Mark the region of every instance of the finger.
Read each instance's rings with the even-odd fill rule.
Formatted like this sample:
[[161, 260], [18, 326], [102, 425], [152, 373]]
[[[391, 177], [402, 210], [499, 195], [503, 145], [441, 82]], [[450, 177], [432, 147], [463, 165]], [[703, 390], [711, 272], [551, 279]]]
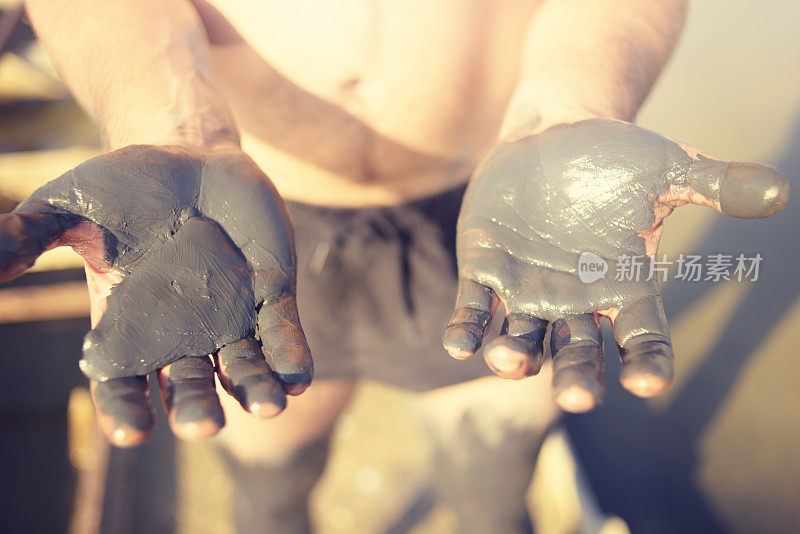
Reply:
[[604, 362], [601, 330], [594, 314], [578, 314], [558, 319], [552, 323], [551, 348], [553, 359], [553, 374], [552, 385], [554, 397], [558, 405], [565, 411], [576, 413], [588, 412], [601, 402], [604, 392], [603, 378]]
[[[698, 156], [698, 159], [692, 162], [686, 176], [687, 183], [695, 192], [709, 199], [722, 212], [732, 216], [744, 218], [758, 218], [771, 216], [781, 210], [786, 205], [789, 195], [789, 184], [779, 171], [771, 167], [754, 163], [726, 162]], [[705, 204], [704, 200], [696, 203]]]
[[[272, 184], [254, 162], [237, 151], [221, 151], [209, 157], [207, 169], [203, 175], [198, 202], [201, 210], [220, 224], [239, 248], [253, 269], [253, 287], [256, 304], [261, 307], [259, 311], [259, 333], [267, 361], [283, 385], [285, 392], [292, 395], [300, 394], [308, 387], [313, 376], [313, 364], [307, 342], [299, 321], [295, 300], [296, 258], [290, 219], [285, 205]], [[237, 175], [237, 188], [230, 188], [231, 175]], [[237, 205], [236, 210], [229, 209], [229, 205]]]
[[613, 323], [614, 334], [619, 347], [622, 366], [620, 381], [626, 389], [641, 397], [651, 397], [665, 390], [671, 383], [674, 377], [673, 362], [673, 353], [668, 331], [666, 318], [660, 296], [654, 296], [645, 298], [621, 308]]
[[271, 417], [281, 412], [286, 406], [286, 399], [280, 383], [268, 367], [263, 353], [257, 341], [252, 338], [247, 338], [226, 346], [219, 350], [216, 357], [218, 374], [222, 385], [241, 405], [245, 410], [259, 417]]
[[[151, 173], [171, 173], [169, 158], [162, 155], [160, 150], [140, 147], [127, 148], [93, 158], [39, 188], [10, 214], [3, 216], [0, 225], [0, 282], [17, 276], [32, 264], [39, 255], [56, 241], [65, 230], [76, 225], [82, 220], [90, 220], [102, 227], [108, 228], [129, 225], [140, 225], [154, 235], [172, 229], [159, 227], [150, 219], [151, 213], [143, 207], [153, 205], [137, 197], [149, 195], [163, 197], [165, 193], [163, 186], [140, 187], [143, 174], [137, 167], [142, 161], [141, 157], [126, 157], [132, 152], [136, 155], [145, 154], [148, 161], [152, 162]], [[188, 192], [175, 207], [176, 211], [187, 207], [188, 201], [196, 199], [196, 188], [184, 187]], [[138, 195], [129, 202], [120, 203], [118, 191], [133, 190], [133, 181], [137, 184]], [[160, 176], [165, 184], [169, 177]]]
[[168, 239], [151, 246], [148, 252], [112, 291], [106, 301], [106, 308], [95, 327], [85, 336], [81, 364], [83, 373], [94, 379], [147, 374], [188, 355], [201, 356], [214, 353], [219, 347], [248, 335], [255, 329], [255, 304], [250, 288], [249, 267], [218, 226], [213, 221], [200, 217], [191, 217]]
[[469, 357], [479, 350], [496, 306], [497, 300], [491, 289], [469, 279], [461, 278], [459, 282], [455, 308], [448, 325], [443, 336], [443, 345], [451, 356], [458, 359], [464, 359]]
[[[296, 262], [291, 223], [285, 204], [274, 187], [255, 162], [238, 151], [228, 151], [220, 150], [208, 156], [208, 163], [204, 170], [197, 203], [202, 212], [220, 224], [252, 266], [258, 278], [258, 273], [277, 269], [292, 268]], [[269, 285], [263, 286], [257, 278], [254, 289], [258, 303], [272, 292]], [[237, 187], [230, 188], [231, 176], [236, 176]], [[229, 209], [234, 205], [238, 209]]]
[[522, 313], [511, 313], [506, 317], [501, 331], [501, 335], [488, 344], [485, 350], [485, 359], [489, 367], [501, 378], [520, 379], [537, 374], [540, 370], [543, 363], [543, 342], [547, 327], [547, 322], [534, 316]]
[[225, 419], [220, 402], [215, 390], [214, 370], [209, 356], [185, 356], [159, 371], [159, 383], [163, 399], [169, 418], [170, 426], [176, 435], [185, 439], [194, 439], [208, 437], [217, 433], [225, 425]]
[[277, 376], [287, 394], [297, 395], [305, 391], [313, 377], [313, 363], [307, 341], [300, 323], [292, 284], [291, 293], [287, 290], [275, 300], [265, 302], [259, 311], [258, 328], [267, 363]]
[[29, 200], [11, 213], [0, 215], [0, 284], [18, 276], [33, 265], [37, 258], [55, 242], [69, 228], [76, 225], [79, 221], [79, 217], [69, 214], [55, 212], [52, 207], [40, 202]]
[[[95, 181], [100, 177], [113, 182], [117, 177], [112, 168], [103, 164], [114, 158], [112, 155], [101, 155], [90, 160], [42, 186], [9, 214], [0, 217], [0, 283], [15, 277], [31, 266], [39, 255], [50, 247], [66, 230], [75, 226], [82, 220], [91, 219], [101, 226], [108, 226], [101, 215], [105, 211], [100, 207], [105, 203], [97, 202], [90, 192], [97, 189]], [[99, 166], [98, 173], [92, 170]], [[92, 187], [86, 188], [87, 184], [92, 184]]]
[[119, 447], [131, 447], [142, 443], [152, 430], [155, 422], [155, 413], [149, 398], [149, 389], [146, 375], [133, 377], [113, 379], [102, 382], [91, 381], [91, 388], [92, 397], [96, 410], [98, 424], [105, 436], [115, 445]]
[[[305, 336], [300, 325], [294, 298], [296, 277], [294, 268], [296, 259], [290, 219], [285, 205], [272, 184], [254, 162], [237, 151], [221, 151], [209, 157], [207, 169], [203, 176], [198, 201], [201, 210], [220, 224], [239, 248], [252, 267], [254, 276], [253, 287], [256, 304], [261, 307], [259, 313], [259, 334], [269, 364], [282, 383], [287, 394], [301, 394], [309, 385], [313, 376], [313, 364]], [[237, 188], [230, 188], [231, 175], [237, 175]], [[237, 205], [237, 210], [230, 210], [229, 205]]]

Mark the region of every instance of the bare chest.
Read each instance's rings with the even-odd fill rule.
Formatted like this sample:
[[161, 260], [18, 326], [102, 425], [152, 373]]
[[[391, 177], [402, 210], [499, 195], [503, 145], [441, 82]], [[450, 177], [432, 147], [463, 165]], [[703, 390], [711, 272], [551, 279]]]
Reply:
[[[196, 3], [210, 34], [215, 67], [244, 132], [263, 144], [264, 159], [280, 159], [279, 152], [307, 162], [324, 172], [352, 180], [398, 181], [412, 175], [435, 175], [467, 167], [494, 138], [517, 79], [522, 39], [537, 2], [493, 0], [347, 0], [326, 2], [312, 0], [278, 1], [216, 0], [212, 4]], [[273, 169], [286, 162], [268, 161]]]

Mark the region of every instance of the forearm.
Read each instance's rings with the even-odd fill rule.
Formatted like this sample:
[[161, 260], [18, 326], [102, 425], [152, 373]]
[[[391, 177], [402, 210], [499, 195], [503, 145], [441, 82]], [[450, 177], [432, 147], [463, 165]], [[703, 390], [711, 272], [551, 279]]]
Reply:
[[238, 145], [238, 132], [230, 110], [221, 91], [215, 82], [208, 54], [207, 38], [197, 14], [189, 3], [183, 0], [77, 0], [66, 2], [51, 0], [26, 0], [28, 12], [35, 29], [51, 55], [65, 82], [79, 102], [99, 124], [110, 150], [132, 144], [175, 144], [207, 148]]
[[558, 123], [600, 117], [632, 121], [675, 45], [684, 21], [686, 6], [685, 0], [545, 0], [531, 24], [526, 40], [518, 85], [509, 105], [500, 134], [500, 138], [512, 138], [536, 132]]

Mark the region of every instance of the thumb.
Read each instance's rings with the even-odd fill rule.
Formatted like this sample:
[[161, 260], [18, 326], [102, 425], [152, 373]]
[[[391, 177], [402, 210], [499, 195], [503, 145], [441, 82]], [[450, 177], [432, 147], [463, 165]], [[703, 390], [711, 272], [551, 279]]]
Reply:
[[80, 218], [72, 214], [62, 212], [43, 202], [30, 199], [8, 214], [0, 215], [0, 283], [16, 278], [33, 265], [37, 258], [57, 240], [61, 237], [64, 231], [78, 223]]
[[740, 218], [761, 218], [771, 216], [784, 208], [789, 198], [789, 183], [777, 169], [769, 166], [755, 163], [727, 162], [716, 160], [699, 155], [691, 164], [685, 177], [686, 183], [693, 191], [705, 197], [723, 213]]

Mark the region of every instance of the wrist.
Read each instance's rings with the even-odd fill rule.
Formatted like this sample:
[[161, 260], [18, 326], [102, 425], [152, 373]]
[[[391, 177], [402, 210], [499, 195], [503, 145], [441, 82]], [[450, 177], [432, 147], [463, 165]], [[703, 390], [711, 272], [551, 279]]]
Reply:
[[553, 126], [560, 124], [569, 124], [590, 119], [601, 119], [630, 120], [629, 114], [620, 112], [600, 106], [593, 106], [573, 100], [544, 96], [531, 92], [518, 91], [512, 99], [509, 105], [498, 136], [498, 142], [511, 142], [530, 135], [536, 135]]
[[597, 118], [611, 118], [587, 109], [550, 104], [536, 107], [527, 107], [524, 112], [520, 111], [516, 113], [510, 108], [501, 128], [498, 138], [498, 142], [512, 142], [524, 137], [538, 134], [553, 126], [560, 124], [570, 124], [585, 120]]
[[240, 143], [238, 131], [234, 128], [221, 123], [213, 124], [197, 124], [192, 127], [169, 125], [165, 126], [151, 125], [144, 129], [140, 128], [134, 129], [128, 128], [108, 127], [106, 122], [106, 126], [102, 128], [104, 143], [109, 151], [132, 145], [179, 146], [193, 150], [205, 152], [230, 149], [240, 149]]
[[230, 109], [225, 101], [210, 87], [193, 87], [172, 98], [164, 99], [140, 93], [127, 97], [99, 99], [87, 106], [101, 127], [104, 144], [111, 150], [131, 145], [181, 146], [204, 151], [240, 147], [239, 131]]

